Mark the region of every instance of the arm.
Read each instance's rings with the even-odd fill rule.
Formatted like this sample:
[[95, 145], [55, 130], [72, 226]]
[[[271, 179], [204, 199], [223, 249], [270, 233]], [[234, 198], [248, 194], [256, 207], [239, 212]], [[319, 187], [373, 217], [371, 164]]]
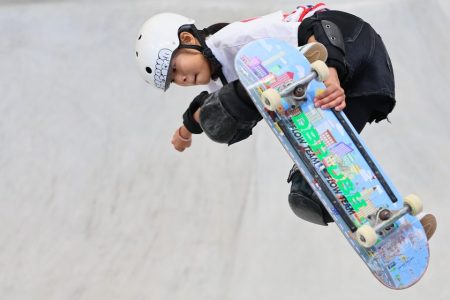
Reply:
[[[316, 96], [314, 100], [315, 106], [324, 109], [333, 108], [337, 111], [342, 111], [346, 106], [344, 89], [340, 86], [340, 81], [337, 69], [333, 67], [329, 67], [329, 77], [324, 82], [327, 88], [324, 92]], [[316, 42], [315, 36], [313, 35], [308, 38], [308, 43]]]
[[191, 133], [200, 133], [204, 131], [207, 136], [213, 141], [230, 145], [247, 138], [252, 134], [252, 129], [262, 118], [258, 111], [240, 82], [236, 80], [224, 86], [216, 92], [197, 96], [184, 115], [184, 125], [176, 131], [172, 142], [177, 150], [181, 151], [190, 146], [190, 141], [182, 141], [187, 140], [191, 137]]
[[172, 140], [172, 144], [176, 150], [181, 152], [192, 145], [192, 134], [199, 134], [203, 132], [203, 131], [199, 124], [200, 122], [199, 116], [200, 108], [204, 103], [209, 94], [205, 91], [196, 96], [189, 106], [185, 113], [183, 115], [183, 125], [177, 129], [173, 135]]
[[[177, 151], [182, 152], [187, 148], [191, 146], [192, 142], [192, 134], [187, 127], [184, 124], [176, 130], [172, 138], [172, 143], [174, 147]], [[194, 120], [198, 123], [200, 123], [200, 107], [194, 114]]]

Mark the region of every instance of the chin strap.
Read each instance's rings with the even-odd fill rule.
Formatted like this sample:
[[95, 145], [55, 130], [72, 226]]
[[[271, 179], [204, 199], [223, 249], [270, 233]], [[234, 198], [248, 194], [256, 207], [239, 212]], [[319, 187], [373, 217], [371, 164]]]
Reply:
[[217, 59], [214, 55], [212, 51], [209, 47], [207, 47], [203, 49], [202, 53], [211, 64], [212, 68], [212, 77], [214, 80], [218, 78], [220, 78], [221, 81], [224, 86], [228, 83], [222, 71], [222, 65]]
[[228, 83], [222, 71], [222, 65], [217, 59], [210, 48], [206, 44], [204, 38], [202, 38], [194, 24], [187, 24], [189, 25], [184, 25], [179, 28], [178, 33], [178, 37], [181, 32], [188, 32], [194, 35], [200, 43], [202, 45], [191, 45], [181, 44], [181, 40], [178, 48], [182, 48], [193, 49], [201, 52], [211, 65], [212, 71], [211, 75], [213, 80], [220, 79], [222, 84], [225, 85]]

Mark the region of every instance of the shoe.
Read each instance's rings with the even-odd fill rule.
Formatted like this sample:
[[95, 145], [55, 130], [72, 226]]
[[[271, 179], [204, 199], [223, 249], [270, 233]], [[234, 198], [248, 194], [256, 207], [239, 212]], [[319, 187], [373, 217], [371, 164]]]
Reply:
[[299, 47], [299, 51], [308, 59], [309, 63], [312, 63], [318, 60], [325, 62], [328, 58], [328, 54], [327, 50], [324, 45], [318, 42], [312, 42], [314, 43], [309, 43]]
[[437, 222], [435, 216], [431, 214], [426, 214], [425, 216], [420, 219], [420, 223], [421, 223], [425, 231], [427, 238], [429, 241], [434, 234], [436, 230], [437, 226]]

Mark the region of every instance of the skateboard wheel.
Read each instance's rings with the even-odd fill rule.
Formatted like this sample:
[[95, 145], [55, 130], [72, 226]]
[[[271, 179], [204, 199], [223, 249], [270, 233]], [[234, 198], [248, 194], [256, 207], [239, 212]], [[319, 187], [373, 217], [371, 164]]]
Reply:
[[375, 231], [370, 225], [366, 224], [364, 225], [363, 225], [357, 229], [356, 234], [357, 240], [360, 245], [366, 248], [370, 248], [370, 247], [374, 246], [377, 241], [378, 237], [376, 232]]
[[329, 70], [327, 65], [322, 61], [319, 60], [314, 62], [311, 65], [312, 70], [316, 72], [317, 74], [317, 80], [324, 82], [328, 77], [329, 75]]
[[416, 195], [412, 194], [410, 194], [404, 198], [404, 203], [410, 207], [411, 211], [411, 215], [415, 216], [421, 212], [422, 212], [423, 208], [423, 204], [421, 199]]
[[260, 99], [263, 104], [265, 108], [271, 111], [275, 111], [281, 104], [281, 99], [282, 99], [280, 95], [275, 89], [271, 88], [269, 88], [262, 93]]

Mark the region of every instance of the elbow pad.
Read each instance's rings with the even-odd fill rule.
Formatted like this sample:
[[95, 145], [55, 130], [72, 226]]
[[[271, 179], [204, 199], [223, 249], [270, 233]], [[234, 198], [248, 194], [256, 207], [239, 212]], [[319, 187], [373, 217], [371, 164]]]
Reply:
[[239, 97], [239, 91], [235, 88], [235, 84], [231, 83], [226, 85], [219, 90], [209, 95], [205, 100], [200, 112], [200, 126], [208, 137], [212, 140], [219, 143], [224, 143], [230, 145], [247, 138], [252, 134], [252, 129], [261, 118], [255, 107], [248, 107], [244, 100]]
[[222, 104], [219, 98], [219, 91], [216, 91], [208, 96], [204, 104], [201, 109], [200, 114], [200, 125], [207, 136], [212, 140], [218, 143], [228, 143], [232, 138], [237, 129], [237, 122], [225, 108]]

